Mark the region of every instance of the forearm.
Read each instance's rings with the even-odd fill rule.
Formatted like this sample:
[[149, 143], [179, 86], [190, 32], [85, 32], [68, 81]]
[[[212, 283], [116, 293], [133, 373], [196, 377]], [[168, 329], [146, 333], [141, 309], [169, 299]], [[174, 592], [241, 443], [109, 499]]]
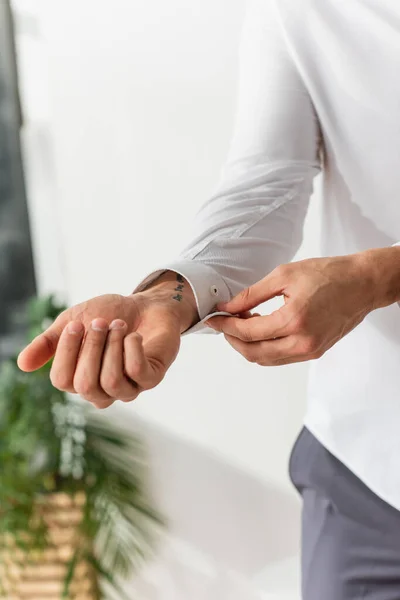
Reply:
[[366, 283], [367, 288], [371, 294], [374, 309], [386, 307], [396, 302], [400, 302], [400, 246], [392, 246], [394, 247], [371, 249], [360, 253], [355, 256], [361, 269], [361, 276]]

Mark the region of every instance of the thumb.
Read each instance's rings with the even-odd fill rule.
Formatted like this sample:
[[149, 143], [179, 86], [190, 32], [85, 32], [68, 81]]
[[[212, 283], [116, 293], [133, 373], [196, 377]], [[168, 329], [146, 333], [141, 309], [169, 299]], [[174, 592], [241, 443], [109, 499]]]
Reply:
[[243, 290], [229, 302], [217, 305], [217, 309], [235, 314], [248, 311], [256, 307], [262, 303], [282, 294], [284, 287], [282, 280], [275, 275], [269, 274], [268, 276], [251, 286]]
[[22, 371], [29, 372], [37, 370], [49, 361], [54, 355], [62, 332], [67, 322], [66, 320], [61, 320], [57, 319], [48, 329], [38, 336], [26, 347], [22, 351], [19, 355], [17, 361], [18, 366]]

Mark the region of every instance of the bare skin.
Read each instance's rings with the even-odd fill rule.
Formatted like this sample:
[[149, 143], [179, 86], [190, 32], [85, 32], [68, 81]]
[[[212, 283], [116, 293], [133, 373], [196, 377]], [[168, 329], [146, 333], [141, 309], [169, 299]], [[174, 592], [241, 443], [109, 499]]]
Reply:
[[175, 273], [168, 272], [146, 291], [129, 296], [113, 295], [103, 295], [82, 303], [63, 312], [50, 327], [20, 353], [17, 364], [24, 371], [34, 371], [46, 363], [54, 356], [51, 372], [51, 380], [54, 386], [61, 390], [79, 394], [99, 408], [107, 408], [117, 399], [127, 402], [133, 400], [142, 392], [158, 385], [177, 356], [180, 345], [180, 334], [199, 318], [193, 293], [188, 283]]
[[[181, 333], [199, 320], [195, 298], [189, 283], [175, 272], [166, 272], [144, 291], [130, 296], [106, 295], [97, 297], [66, 310], [49, 328], [21, 352], [17, 363], [23, 371], [35, 371], [54, 357], [50, 379], [57, 389], [79, 394], [99, 408], [106, 408], [116, 400], [131, 401], [144, 391], [155, 387], [160, 383], [179, 352]], [[217, 307], [240, 317], [214, 317], [207, 324], [223, 334], [231, 346], [248, 360], [263, 365], [280, 365], [316, 359], [359, 324], [374, 309], [390, 305], [400, 299], [400, 247], [371, 250], [348, 256], [307, 260], [280, 266], [262, 280], [242, 292], [227, 304]], [[267, 317], [249, 312], [266, 300], [279, 295], [285, 296], [285, 306]]]
[[400, 299], [400, 247], [371, 250], [347, 256], [312, 259], [280, 266], [263, 279], [242, 292], [228, 303], [217, 307], [222, 310], [233, 313], [250, 310], [275, 296], [284, 296], [285, 305], [270, 315], [256, 317], [244, 321], [235, 317], [214, 317], [207, 322], [213, 329], [224, 334], [229, 344], [249, 361], [264, 366], [276, 366], [318, 359], [336, 343], [361, 323], [368, 314], [375, 309], [390, 305]]

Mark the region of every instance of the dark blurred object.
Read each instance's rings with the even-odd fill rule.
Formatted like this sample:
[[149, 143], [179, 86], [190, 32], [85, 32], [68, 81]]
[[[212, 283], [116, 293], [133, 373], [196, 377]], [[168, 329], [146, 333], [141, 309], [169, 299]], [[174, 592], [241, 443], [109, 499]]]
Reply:
[[0, 5], [0, 362], [9, 356], [21, 342], [25, 327], [25, 323], [19, 319], [17, 323], [13, 323], [11, 316], [17, 312], [23, 315], [27, 300], [35, 295], [36, 291], [29, 224], [20, 145], [20, 130], [22, 123], [22, 118], [19, 98], [12, 16], [8, 0], [1, 0]]
[[[117, 576], [126, 577], [150, 555], [162, 522], [156, 511], [152, 508], [147, 489], [147, 474], [144, 448], [137, 436], [114, 425], [111, 420], [85, 403], [54, 388], [49, 381], [50, 363], [33, 373], [22, 373], [13, 359], [5, 362], [0, 370], [0, 598], [46, 598], [45, 589], [55, 598], [97, 600], [104, 597], [98, 582], [104, 579], [123, 597], [116, 580]], [[30, 340], [45, 329], [64, 308], [48, 297], [33, 301], [29, 307]]]

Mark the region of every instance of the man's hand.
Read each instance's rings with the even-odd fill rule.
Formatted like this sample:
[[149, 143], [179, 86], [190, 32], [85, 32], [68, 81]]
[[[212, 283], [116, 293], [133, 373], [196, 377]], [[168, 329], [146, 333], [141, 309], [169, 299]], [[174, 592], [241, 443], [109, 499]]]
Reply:
[[234, 317], [214, 317], [207, 322], [212, 328], [223, 333], [229, 344], [249, 361], [265, 366], [281, 365], [317, 359], [361, 322], [367, 314], [376, 308], [386, 306], [398, 300], [400, 295], [400, 248], [384, 248], [347, 256], [306, 260], [278, 267], [262, 280], [242, 292], [228, 303], [216, 308], [235, 314], [250, 310], [271, 298], [283, 295], [285, 302], [284, 306], [270, 315], [242, 319]]
[[[129, 296], [111, 295], [99, 296], [69, 309], [62, 313], [48, 329], [23, 350], [18, 359], [18, 366], [25, 371], [33, 371], [41, 367], [54, 356], [50, 377], [53, 384], [58, 389], [72, 393], [77, 393], [100, 408], [107, 408], [117, 399], [127, 402], [135, 399], [142, 391], [153, 388], [160, 383], [179, 352], [181, 333], [196, 321], [197, 311], [193, 295], [188, 283], [174, 273], [168, 272], [153, 284], [149, 290]], [[179, 301], [175, 290], [179, 284]]]

